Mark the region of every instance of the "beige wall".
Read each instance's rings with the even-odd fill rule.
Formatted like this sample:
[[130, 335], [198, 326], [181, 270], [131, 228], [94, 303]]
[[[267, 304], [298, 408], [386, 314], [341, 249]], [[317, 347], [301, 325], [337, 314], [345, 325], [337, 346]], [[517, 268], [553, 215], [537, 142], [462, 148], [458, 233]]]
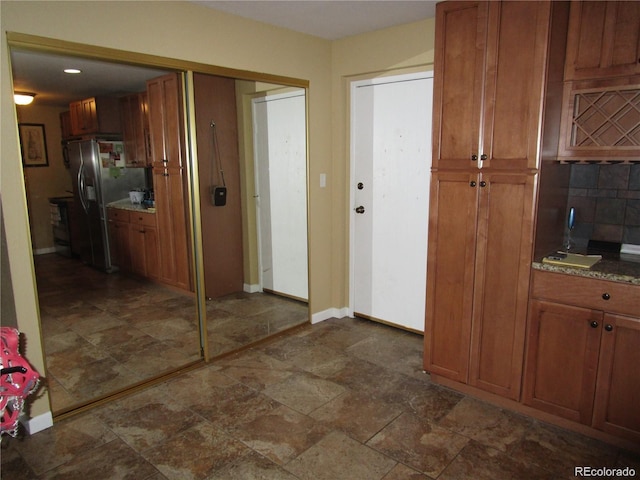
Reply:
[[[15, 32], [135, 52], [308, 80], [310, 179], [309, 183], [310, 301], [312, 313], [347, 306], [348, 298], [348, 185], [346, 77], [372, 72], [400, 69], [429, 64], [433, 59], [434, 21], [429, 20], [332, 42], [235, 17], [188, 2], [122, 2], [70, 1], [18, 2], [3, 0], [0, 4], [0, 19], [3, 32]], [[17, 120], [12, 98], [7, 40], [3, 33], [0, 55], [1, 99], [0, 193], [2, 197], [12, 280], [19, 328], [29, 340], [26, 354], [36, 369], [44, 371], [26, 203], [16, 124]], [[30, 414], [35, 415], [48, 411], [48, 400], [45, 396], [34, 404]], [[327, 173], [327, 188], [319, 188], [319, 173]]]
[[50, 223], [49, 198], [57, 196], [68, 196], [72, 188], [71, 179], [67, 169], [64, 165], [61, 144], [61, 133], [59, 115], [64, 109], [56, 107], [43, 107], [34, 103], [28, 107], [17, 107], [18, 123], [44, 124], [48, 161], [48, 166], [24, 168], [24, 174], [29, 211], [31, 218], [31, 238], [34, 251], [47, 253], [54, 245], [52, 229]]
[[[227, 15], [189, 2], [76, 2], [15, 2], [3, 0], [0, 4], [0, 19], [3, 31], [1, 57], [1, 123], [0, 191], [3, 199], [8, 251], [19, 328], [28, 340], [26, 355], [37, 370], [44, 371], [31, 250], [23, 177], [18, 144], [16, 111], [12, 103], [11, 82], [7, 41], [4, 32], [15, 32], [111, 48], [308, 80], [311, 84], [309, 125], [312, 139], [310, 143], [310, 174], [328, 170], [331, 158], [330, 105], [327, 100], [331, 95], [330, 68], [330, 42]], [[321, 311], [331, 307], [331, 299], [326, 287], [330, 279], [331, 237], [330, 190], [311, 187], [310, 196], [312, 245], [310, 251], [312, 284], [316, 286], [311, 296], [311, 311]], [[33, 404], [31, 415], [38, 415], [49, 410], [47, 398]]]

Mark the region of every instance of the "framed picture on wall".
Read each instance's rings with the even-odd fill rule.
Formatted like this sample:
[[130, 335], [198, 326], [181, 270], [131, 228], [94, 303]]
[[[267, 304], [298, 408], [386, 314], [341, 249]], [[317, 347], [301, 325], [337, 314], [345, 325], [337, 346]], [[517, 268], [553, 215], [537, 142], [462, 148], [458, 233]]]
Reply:
[[44, 124], [31, 124], [23, 123], [19, 125], [19, 131], [23, 164], [26, 167], [33, 167], [48, 166], [48, 159], [46, 145], [46, 141]]

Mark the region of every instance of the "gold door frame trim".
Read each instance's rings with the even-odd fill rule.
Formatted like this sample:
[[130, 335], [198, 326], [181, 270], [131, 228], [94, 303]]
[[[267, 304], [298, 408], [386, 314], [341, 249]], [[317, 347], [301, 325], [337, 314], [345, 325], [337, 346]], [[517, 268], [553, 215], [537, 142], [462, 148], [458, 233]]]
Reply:
[[55, 54], [61, 54], [117, 62], [132, 65], [137, 65], [179, 71], [191, 71], [233, 78], [243, 80], [258, 81], [279, 84], [307, 89], [310, 81], [297, 78], [230, 68], [190, 61], [103, 47], [14, 32], [6, 32], [9, 47], [24, 49]]
[[[196, 311], [199, 321], [201, 348], [201, 358], [206, 362], [211, 360], [207, 347], [206, 308], [206, 296], [204, 292], [204, 273], [202, 265], [203, 248], [200, 227], [199, 181], [197, 167], [197, 156], [195, 132], [195, 105], [193, 87], [193, 72], [228, 77], [234, 79], [279, 84], [285, 86], [301, 88], [305, 90], [306, 118], [307, 216], [309, 218], [309, 102], [309, 80], [271, 74], [224, 67], [203, 63], [86, 44], [15, 32], [6, 32], [7, 43], [9, 48], [114, 62], [127, 65], [148, 67], [174, 71], [182, 74], [184, 118], [188, 176], [189, 213], [192, 219], [189, 226], [192, 244], [191, 258], [196, 299]], [[61, 412], [60, 418], [81, 412], [93, 406], [93, 401], [89, 404]], [[167, 377], [163, 374], [150, 380], [133, 386], [134, 391], [149, 383], [161, 381]], [[130, 393], [131, 389], [125, 389], [98, 401], [100, 403]], [[202, 359], [175, 370], [181, 372], [201, 365]], [[309, 223], [307, 219], [307, 247], [309, 248]], [[310, 267], [310, 258], [307, 254], [307, 263]], [[312, 296], [309, 291], [309, 304]], [[311, 322], [310, 308], [308, 314]], [[33, 271], [35, 288], [35, 274]]]

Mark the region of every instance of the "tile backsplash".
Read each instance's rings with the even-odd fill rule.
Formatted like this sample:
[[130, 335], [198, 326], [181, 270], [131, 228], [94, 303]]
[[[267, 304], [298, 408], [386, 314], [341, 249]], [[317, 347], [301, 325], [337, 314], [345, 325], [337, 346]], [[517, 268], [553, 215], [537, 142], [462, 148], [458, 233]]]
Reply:
[[574, 206], [576, 213], [575, 227], [572, 233], [572, 239], [578, 249], [585, 248], [589, 239], [632, 244], [640, 244], [640, 164], [575, 164], [571, 166], [569, 195], [567, 209]]

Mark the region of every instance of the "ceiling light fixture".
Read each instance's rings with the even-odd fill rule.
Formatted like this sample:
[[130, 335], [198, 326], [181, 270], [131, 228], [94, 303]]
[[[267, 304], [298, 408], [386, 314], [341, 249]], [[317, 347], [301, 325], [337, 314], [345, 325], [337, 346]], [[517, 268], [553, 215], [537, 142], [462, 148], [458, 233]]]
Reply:
[[64, 73], [71, 74], [80, 74], [81, 72], [81, 70], [73, 68], [66, 68], [68, 69], [64, 69]]
[[35, 93], [19, 92], [15, 92], [14, 95], [14, 102], [18, 105], [28, 105], [32, 103], [36, 94]]

